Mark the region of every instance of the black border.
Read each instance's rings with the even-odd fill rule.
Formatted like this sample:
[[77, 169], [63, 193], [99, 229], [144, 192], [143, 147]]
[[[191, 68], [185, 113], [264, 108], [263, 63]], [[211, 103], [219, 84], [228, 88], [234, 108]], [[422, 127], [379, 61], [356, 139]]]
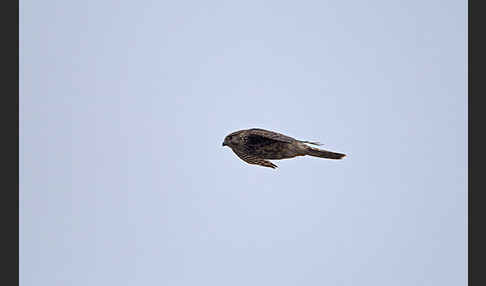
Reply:
[[481, 275], [484, 270], [484, 247], [485, 239], [484, 230], [485, 224], [481, 217], [481, 209], [485, 201], [484, 199], [486, 190], [479, 180], [484, 163], [482, 156], [479, 156], [485, 145], [483, 141], [484, 125], [482, 118], [478, 115], [484, 112], [484, 104], [482, 104], [482, 100], [486, 94], [483, 89], [481, 84], [481, 80], [484, 76], [483, 65], [484, 67], [484, 53], [485, 49], [484, 40], [484, 31], [483, 10], [478, 5], [474, 5], [469, 1], [467, 1], [467, 73], [468, 125], [468, 171], [467, 232], [468, 241], [467, 250], [468, 263], [467, 267], [468, 285], [486, 285], [484, 275]]
[[5, 154], [8, 163], [3, 170], [3, 178], [7, 180], [7, 185], [2, 188], [2, 194], [8, 196], [2, 200], [4, 206], [2, 207], [4, 226], [2, 243], [5, 255], [2, 272], [5, 276], [2, 277], [2, 284], [9, 285], [19, 285], [19, 1], [6, 1], [3, 11], [2, 23], [4, 40], [2, 41], [4, 65], [4, 71], [2, 76], [3, 92], [2, 98], [7, 100], [2, 106], [4, 110], [2, 113], [4, 129], [8, 133], [3, 136], [3, 154]]
[[3, 35], [2, 48], [4, 62], [3, 67], [2, 81], [3, 87], [3, 94], [2, 98], [7, 100], [3, 104], [2, 121], [4, 126], [3, 130], [8, 132], [2, 137], [3, 144], [2, 148], [5, 155], [7, 164], [3, 169], [3, 177], [7, 183], [2, 189], [3, 200], [2, 215], [4, 228], [2, 234], [2, 242], [5, 255], [2, 272], [5, 276], [2, 277], [2, 284], [9, 285], [19, 285], [19, 1], [7, 1], [4, 6], [2, 19]]
[[[483, 69], [485, 45], [481, 42], [484, 38], [482, 9], [478, 6], [471, 7], [471, 2], [467, 0], [467, 51], [468, 119], [468, 210], [467, 216], [468, 236], [467, 254], [468, 258], [467, 272], [468, 278], [468, 285], [486, 285], [486, 281], [481, 282], [483, 267], [483, 252], [482, 244], [486, 241], [482, 232], [485, 224], [481, 217], [481, 208], [485, 201], [481, 198], [485, 191], [478, 179], [480, 175], [482, 159], [479, 155], [483, 145], [482, 135], [484, 128], [481, 115], [483, 105], [480, 99], [486, 96], [485, 92], [481, 90], [480, 82], [484, 74]], [[13, 138], [13, 140], [5, 140], [9, 146], [4, 146], [4, 152], [11, 166], [7, 166], [3, 169], [8, 171], [3, 173], [8, 182], [3, 194], [10, 197], [3, 200], [4, 205], [2, 209], [4, 221], [7, 227], [4, 232], [3, 248], [10, 259], [4, 259], [2, 272], [8, 276], [1, 277], [4, 285], [19, 285], [19, 146], [19, 9], [19, 1], [5, 1], [12, 6], [4, 8], [4, 15], [2, 19], [4, 30], [4, 44], [13, 43], [9, 45], [4, 45], [4, 58], [7, 63], [4, 67], [8, 67], [3, 73], [4, 97], [7, 101], [4, 105], [3, 120], [7, 134], [4, 138]], [[474, 129], [480, 132], [474, 133]]]

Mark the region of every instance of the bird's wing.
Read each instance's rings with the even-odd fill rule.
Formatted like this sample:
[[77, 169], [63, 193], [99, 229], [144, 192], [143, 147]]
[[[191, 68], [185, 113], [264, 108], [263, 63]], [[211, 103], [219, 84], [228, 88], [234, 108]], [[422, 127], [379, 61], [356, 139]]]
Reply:
[[271, 162], [255, 156], [248, 154], [249, 153], [238, 151], [240, 150], [233, 149], [234, 153], [241, 159], [246, 162], [250, 164], [258, 165], [275, 169], [278, 166]]
[[254, 142], [258, 144], [258, 143], [271, 142], [280, 141], [278, 142], [292, 143], [296, 141], [298, 141], [297, 140], [291, 137], [275, 132], [262, 129], [254, 128], [249, 130], [248, 137], [248, 143]]

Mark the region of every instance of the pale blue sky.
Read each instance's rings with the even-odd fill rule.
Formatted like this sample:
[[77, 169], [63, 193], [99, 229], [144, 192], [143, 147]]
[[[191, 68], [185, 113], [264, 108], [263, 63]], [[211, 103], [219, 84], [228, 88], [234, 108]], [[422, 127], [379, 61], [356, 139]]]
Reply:
[[[20, 281], [22, 286], [99, 285], [364, 285], [376, 286], [415, 285], [467, 285], [467, 104], [466, 1], [408, 1], [386, 0], [356, 1], [118, 1], [111, 0], [49, 1], [21, 0], [20, 5]], [[220, 143], [229, 132], [252, 127], [271, 129], [299, 139], [321, 141], [326, 149], [349, 154], [343, 161], [306, 157], [278, 161], [276, 170], [245, 164]]]

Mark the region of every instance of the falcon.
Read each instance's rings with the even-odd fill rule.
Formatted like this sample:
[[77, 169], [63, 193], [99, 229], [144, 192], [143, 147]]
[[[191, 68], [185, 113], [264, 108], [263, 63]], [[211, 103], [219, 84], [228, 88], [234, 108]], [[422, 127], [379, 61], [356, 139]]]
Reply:
[[272, 168], [276, 168], [278, 166], [267, 160], [274, 160], [287, 159], [295, 157], [308, 155], [322, 158], [333, 159], [340, 159], [346, 156], [345, 154], [328, 151], [305, 145], [308, 144], [320, 146], [321, 144], [317, 142], [303, 141], [275, 132], [257, 128], [251, 129], [241, 130], [231, 133], [225, 137], [222, 146], [227, 146], [232, 149], [235, 154], [241, 159], [247, 163]]

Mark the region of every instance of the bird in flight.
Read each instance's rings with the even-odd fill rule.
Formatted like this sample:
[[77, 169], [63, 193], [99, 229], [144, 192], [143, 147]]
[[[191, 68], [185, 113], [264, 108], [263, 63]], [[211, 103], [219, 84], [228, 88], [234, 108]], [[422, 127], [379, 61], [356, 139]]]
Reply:
[[250, 164], [260, 165], [266, 167], [275, 168], [278, 166], [267, 160], [276, 160], [292, 158], [298, 156], [303, 156], [307, 155], [330, 159], [340, 159], [347, 155], [315, 148], [305, 144], [322, 145], [317, 142], [303, 141], [275, 132], [257, 128], [251, 129], [241, 130], [231, 133], [225, 137], [222, 146], [229, 146], [237, 156], [244, 161]]

